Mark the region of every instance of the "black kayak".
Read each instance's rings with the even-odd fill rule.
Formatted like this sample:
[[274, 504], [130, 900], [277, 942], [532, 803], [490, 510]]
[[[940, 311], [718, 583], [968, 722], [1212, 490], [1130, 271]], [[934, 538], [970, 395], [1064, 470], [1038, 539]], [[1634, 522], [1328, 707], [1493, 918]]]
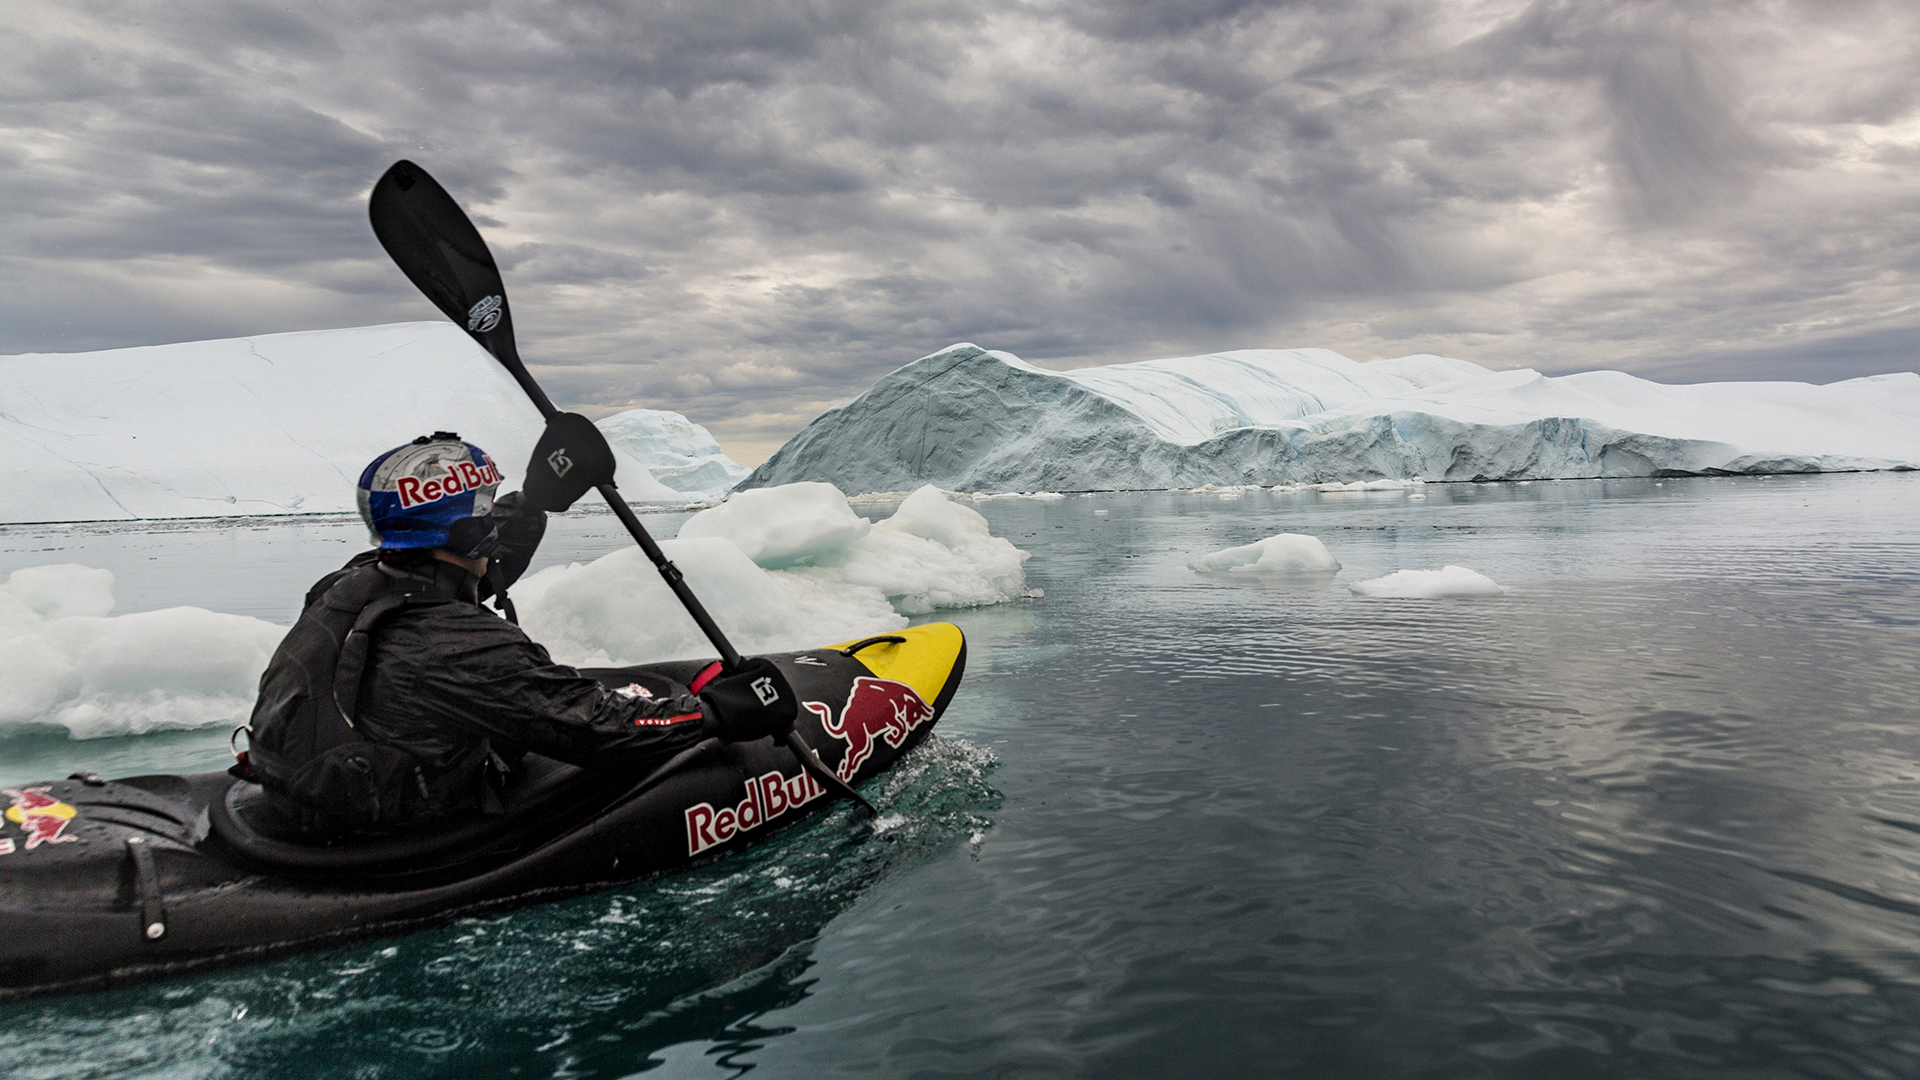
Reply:
[[[701, 743], [643, 777], [589, 771], [530, 755], [508, 783], [506, 813], [460, 821], [433, 832], [320, 847], [276, 837], [259, 788], [223, 773], [142, 776], [109, 781], [87, 774], [0, 791], [9, 800], [0, 835], [0, 1000], [117, 985], [211, 964], [240, 962], [406, 931], [465, 915], [578, 894], [706, 860], [747, 846], [827, 806], [833, 799], [787, 748], [768, 739], [743, 744]], [[966, 645], [959, 628], [941, 622], [811, 651], [771, 655], [804, 703], [797, 730], [827, 768], [854, 785], [878, 774], [926, 736], [951, 700], [963, 673]], [[608, 684], [654, 694], [686, 692], [712, 664], [703, 660], [585, 671]]]

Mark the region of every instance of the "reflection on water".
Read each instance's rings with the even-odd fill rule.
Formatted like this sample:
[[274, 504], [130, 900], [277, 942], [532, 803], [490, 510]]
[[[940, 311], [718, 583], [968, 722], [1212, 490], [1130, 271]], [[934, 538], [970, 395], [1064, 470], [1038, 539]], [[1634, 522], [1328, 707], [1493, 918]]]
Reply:
[[[1360, 495], [1167, 493], [979, 503], [996, 531], [1035, 553], [1027, 568], [1044, 601], [955, 614], [971, 639], [968, 678], [942, 726], [950, 751], [992, 748], [992, 789], [968, 766], [930, 764], [908, 784], [929, 841], [909, 856], [823, 820], [747, 856], [672, 879], [373, 945], [132, 991], [12, 1007], [0, 1053], [54, 1076], [130, 1073], [141, 1046], [176, 1048], [178, 1076], [257, 1071], [297, 1058], [296, 1075], [498, 1075], [738, 1074], [861, 1075], [1711, 1077], [1920, 1076], [1920, 539], [1920, 477], [1871, 475], [1476, 485]], [[1328, 584], [1242, 581], [1191, 573], [1193, 558], [1290, 529], [1318, 536], [1344, 567]], [[1364, 600], [1344, 586], [1398, 570], [1466, 565], [1511, 589], [1504, 597], [1438, 601]], [[819, 889], [798, 897], [769, 876], [795, 868]]]

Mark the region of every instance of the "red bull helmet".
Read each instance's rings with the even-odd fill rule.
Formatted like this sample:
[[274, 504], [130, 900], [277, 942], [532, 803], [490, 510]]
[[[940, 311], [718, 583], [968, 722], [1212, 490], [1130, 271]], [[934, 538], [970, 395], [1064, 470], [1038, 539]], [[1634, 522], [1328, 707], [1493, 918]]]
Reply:
[[453, 547], [470, 556], [489, 554], [496, 531], [483, 525], [493, 508], [494, 494], [503, 476], [486, 452], [449, 432], [436, 432], [377, 456], [365, 469], [358, 483], [358, 508], [378, 547], [388, 550]]

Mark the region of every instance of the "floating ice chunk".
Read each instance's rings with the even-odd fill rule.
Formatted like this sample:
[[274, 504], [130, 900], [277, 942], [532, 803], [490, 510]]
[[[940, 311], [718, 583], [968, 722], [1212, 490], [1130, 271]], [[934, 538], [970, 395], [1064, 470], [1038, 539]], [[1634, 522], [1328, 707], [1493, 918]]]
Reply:
[[1005, 499], [1025, 499], [1039, 501], [1063, 500], [1069, 497], [1065, 494], [1053, 491], [1023, 491], [991, 492], [975, 491], [970, 493], [953, 493], [973, 501], [989, 501]]
[[114, 606], [111, 571], [74, 564], [54, 564], [15, 570], [0, 591], [0, 630], [35, 626], [46, 620], [77, 616], [106, 616]]
[[700, 511], [681, 526], [678, 538], [725, 537], [761, 567], [781, 567], [841, 546], [865, 536], [872, 524], [853, 512], [841, 490], [828, 483], [806, 482], [734, 493], [723, 505]]
[[1368, 481], [1355, 481], [1343, 483], [1325, 483], [1306, 485], [1307, 489], [1322, 493], [1359, 493], [1363, 492], [1411, 490], [1424, 484], [1424, 480], [1417, 479], [1398, 479], [1387, 478]]
[[63, 726], [76, 738], [145, 733], [152, 730], [230, 725], [244, 721], [251, 711], [261, 672], [287, 629], [258, 619], [184, 607], [112, 617], [112, 572], [70, 564], [15, 570], [0, 588], [0, 732], [28, 723]]
[[1298, 533], [1282, 533], [1256, 542], [1211, 553], [1190, 564], [1188, 568], [1201, 573], [1222, 572], [1260, 574], [1324, 574], [1336, 572], [1342, 567], [1318, 538]]
[[938, 609], [997, 604], [1026, 595], [1023, 564], [1030, 556], [1005, 539], [992, 537], [986, 519], [973, 509], [950, 502], [942, 492], [928, 484], [907, 498], [891, 518], [875, 524], [869, 534], [832, 552], [816, 555], [811, 566], [797, 566], [778, 572], [784, 582], [817, 584], [842, 583], [876, 589], [900, 611], [918, 615]]
[[1354, 595], [1372, 597], [1419, 599], [1504, 595], [1507, 590], [1486, 576], [1465, 567], [1450, 565], [1438, 570], [1404, 570], [1348, 586]]
[[[990, 534], [985, 518], [929, 486], [911, 494], [890, 519], [870, 526], [860, 518], [861, 534], [833, 545], [818, 523], [853, 516], [844, 499], [827, 484], [796, 485], [823, 490], [839, 501], [837, 514], [823, 492], [776, 488], [737, 493], [722, 509], [735, 508], [726, 534], [679, 538], [662, 545], [734, 645], [747, 653], [812, 647], [905, 626], [907, 613], [997, 603], [1027, 595], [1022, 567], [1029, 554]], [[524, 628], [562, 662], [580, 665], [626, 664], [711, 655], [714, 651], [640, 552], [628, 549], [590, 563], [549, 568], [528, 577], [514, 589]], [[763, 550], [779, 550], [784, 529], [816, 530], [805, 564], [769, 569], [754, 563], [733, 536], [745, 536]], [[759, 520], [747, 516], [755, 508], [770, 515]]]
[[[630, 547], [588, 563], [547, 568], [524, 579], [513, 589], [523, 628], [560, 662], [580, 666], [620, 665], [714, 655], [714, 649], [641, 551]], [[907, 623], [877, 591], [845, 588], [789, 589], [751, 561], [736, 545], [719, 536], [663, 541], [662, 548], [683, 573], [689, 586], [736, 647], [748, 653], [804, 648], [902, 627]]]

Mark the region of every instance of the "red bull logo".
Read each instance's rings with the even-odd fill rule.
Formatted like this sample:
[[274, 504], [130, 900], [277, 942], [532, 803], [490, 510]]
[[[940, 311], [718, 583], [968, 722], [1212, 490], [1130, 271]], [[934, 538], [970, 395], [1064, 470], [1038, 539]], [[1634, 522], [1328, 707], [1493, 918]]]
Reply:
[[[26, 833], [25, 850], [32, 850], [44, 843], [72, 843], [78, 838], [62, 834], [67, 825], [77, 814], [76, 808], [49, 795], [50, 786], [20, 790], [4, 789], [3, 793], [12, 798], [12, 805], [3, 813], [6, 820], [22, 826]], [[12, 838], [0, 838], [0, 854], [9, 854], [16, 850]]]
[[503, 477], [489, 456], [482, 454], [483, 464], [476, 465], [470, 461], [447, 463], [443, 476], [424, 480], [418, 477], [402, 476], [395, 480], [395, 489], [403, 508], [409, 508], [466, 492], [487, 485], [500, 483]]
[[856, 679], [837, 721], [825, 706], [812, 702], [804, 703], [820, 720], [825, 731], [849, 744], [837, 771], [842, 781], [850, 781], [857, 770], [871, 756], [877, 737], [893, 748], [899, 748], [915, 728], [933, 718], [934, 710], [908, 684], [861, 675]]
[[708, 803], [698, 804], [685, 810], [689, 855], [695, 855], [743, 833], [757, 828], [825, 794], [825, 789], [805, 772], [790, 778], [776, 770], [748, 780], [746, 798], [736, 805], [717, 809]]

